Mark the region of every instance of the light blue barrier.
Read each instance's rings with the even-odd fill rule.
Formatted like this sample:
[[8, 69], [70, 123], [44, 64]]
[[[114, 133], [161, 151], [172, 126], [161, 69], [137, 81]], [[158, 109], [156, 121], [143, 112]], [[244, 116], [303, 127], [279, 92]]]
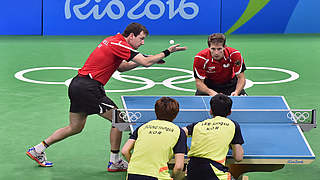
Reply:
[[202, 0], [96, 0], [61, 0], [57, 1], [49, 0], [17, 0], [13, 1], [5, 1], [1, 2], [0, 11], [0, 35], [110, 35], [123, 31], [126, 25], [132, 22], [138, 22], [145, 25], [149, 30], [151, 35], [195, 35], [210, 34], [214, 32], [220, 32], [228, 34], [293, 33], [320, 33], [320, 21], [318, 20], [319, 14], [320, 1], [316, 0]]

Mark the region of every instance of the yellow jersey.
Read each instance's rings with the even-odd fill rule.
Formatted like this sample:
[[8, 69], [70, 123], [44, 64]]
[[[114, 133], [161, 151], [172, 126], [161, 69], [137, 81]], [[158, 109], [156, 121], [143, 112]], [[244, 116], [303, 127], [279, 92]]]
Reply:
[[176, 125], [171, 122], [163, 120], [153, 120], [137, 128], [130, 137], [130, 139], [135, 139], [134, 149], [127, 170], [128, 174], [136, 174], [149, 176], [157, 178], [163, 180], [171, 179], [168, 168], [167, 163], [171, 158], [172, 160], [174, 154], [179, 153], [186, 153], [186, 136], [183, 130]]

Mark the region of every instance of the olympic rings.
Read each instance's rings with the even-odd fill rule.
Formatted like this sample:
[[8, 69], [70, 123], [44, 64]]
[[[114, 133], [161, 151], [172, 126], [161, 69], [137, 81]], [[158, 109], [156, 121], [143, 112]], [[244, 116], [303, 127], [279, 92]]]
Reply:
[[68, 67], [41, 67], [39, 68], [34, 68], [23, 70], [18, 72], [14, 75], [15, 77], [16, 78], [23, 81], [32, 83], [43, 84], [65, 84], [65, 82], [50, 82], [42, 81], [32, 80], [24, 77], [23, 75], [26, 73], [35, 71], [44, 70], [48, 70], [65, 69], [78, 70], [78, 68]]
[[[177, 90], [186, 91], [195, 92], [195, 90], [191, 89], [187, 89], [174, 86], [173, 84], [177, 84], [186, 83], [194, 81], [193, 72], [189, 70], [182, 69], [176, 68], [158, 67], [151, 67], [147, 68], [136, 68], [132, 70], [146, 70], [150, 69], [159, 70], [168, 70], [184, 72], [189, 74], [190, 75], [178, 76], [164, 80], [163, 82], [155, 82], [155, 84], [161, 84], [169, 88]], [[188, 80], [173, 82], [174, 80], [179, 79], [188, 78], [189, 76], [189, 79]]]
[[[181, 91], [194, 92], [197, 90], [193, 89], [189, 89], [175, 86], [184, 83], [189, 83], [194, 81], [193, 71], [184, 69], [177, 68], [161, 67], [151, 67], [145, 68], [146, 67], [136, 68], [130, 71], [145, 70], [162, 70], [177, 71], [182, 72], [188, 75], [177, 76], [169, 78], [161, 82], [156, 82], [148, 78], [130, 75], [124, 75], [117, 71], [113, 74], [112, 78], [121, 81], [136, 84], [140, 84], [145, 86], [137, 88], [130, 89], [112, 90], [106, 90], [106, 92], [126, 92], [139, 91], [149, 89], [157, 85], [163, 85], [169, 88]], [[41, 67], [37, 68], [33, 68], [24, 70], [17, 72], [14, 76], [18, 79], [22, 81], [33, 83], [42, 84], [63, 84], [69, 87], [70, 81], [71, 83], [72, 78], [68, 79], [63, 82], [53, 82], [39, 81], [26, 78], [24, 74], [35, 71], [44, 70], [54, 70], [58, 69], [67, 70], [78, 70], [78, 68], [70, 67]], [[295, 72], [288, 70], [278, 68], [264, 67], [247, 67], [247, 69], [270, 70], [282, 72], [289, 74], [290, 76], [289, 78], [281, 80], [262, 82], [254, 82], [246, 78], [246, 84], [245, 88], [249, 88], [256, 84], [267, 84], [282, 83], [291, 81], [295, 80], [299, 78], [299, 74]], [[186, 80], [179, 80], [184, 79]]]
[[277, 71], [286, 73], [290, 75], [290, 77], [286, 79], [282, 80], [275, 81], [263, 82], [254, 82], [254, 84], [269, 84], [282, 83], [286, 82], [293, 81], [299, 78], [299, 74], [295, 72], [288, 70], [278, 68], [264, 67], [247, 67], [247, 69], [263, 69]]
[[[132, 83], [139, 84], [145, 84], [145, 86], [138, 88], [122, 90], [106, 90], [106, 92], [127, 92], [143, 90], [151, 88], [155, 85], [155, 82], [149, 79], [141, 77], [125, 75], [121, 75], [120, 72], [116, 71], [113, 75], [112, 78], [114, 78], [120, 81]], [[142, 81], [133, 81], [134, 80], [125, 79], [125, 77], [127, 77], [136, 79], [141, 80]]]
[[127, 112], [129, 113], [124, 112], [120, 112], [119, 115], [120, 118], [125, 122], [135, 122], [141, 118], [142, 116], [143, 115], [139, 112]]
[[305, 112], [301, 113], [302, 112], [288, 112], [287, 114], [287, 118], [291, 119], [290, 120], [295, 122], [296, 121], [303, 122], [309, 118], [310, 117], [309, 113]]

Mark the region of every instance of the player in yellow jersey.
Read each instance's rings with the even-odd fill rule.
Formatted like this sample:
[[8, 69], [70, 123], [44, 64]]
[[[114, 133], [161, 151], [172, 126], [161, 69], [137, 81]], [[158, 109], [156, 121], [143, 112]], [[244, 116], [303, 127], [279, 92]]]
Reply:
[[[184, 174], [183, 170], [184, 164], [184, 156], [187, 151], [186, 140], [186, 133], [179, 127], [172, 123], [179, 111], [179, 105], [177, 101], [169, 97], [163, 97], [155, 102], [155, 111], [157, 120], [153, 120], [146, 123], [137, 128], [130, 137], [122, 149], [122, 154], [125, 156], [129, 163], [127, 172], [128, 172], [127, 180], [158, 180], [180, 179], [184, 178]], [[171, 178], [168, 170], [167, 162], [174, 156], [175, 160], [175, 165], [172, 172]], [[130, 153], [132, 149], [134, 153]]]
[[235, 121], [225, 118], [231, 113], [232, 101], [228, 96], [221, 94], [217, 94], [211, 98], [210, 103], [211, 108], [210, 111], [213, 117], [213, 118], [197, 122], [189, 125], [183, 128], [188, 136], [192, 136], [190, 151], [187, 153], [190, 160], [187, 167], [187, 180], [227, 180], [232, 178], [231, 174], [228, 172], [228, 168], [225, 166], [226, 158], [229, 148], [231, 145], [233, 158], [237, 161], [242, 161], [244, 152], [242, 146], [244, 142], [239, 124]]

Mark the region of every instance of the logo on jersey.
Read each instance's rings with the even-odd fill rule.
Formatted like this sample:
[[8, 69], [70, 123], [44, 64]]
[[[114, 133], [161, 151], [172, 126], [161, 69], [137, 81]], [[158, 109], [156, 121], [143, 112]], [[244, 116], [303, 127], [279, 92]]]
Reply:
[[229, 62], [228, 64], [223, 64], [224, 69], [225, 68], [228, 68], [230, 66]]
[[208, 70], [211, 71], [215, 69], [217, 67], [213, 66], [212, 67], [208, 67]]
[[108, 46], [108, 42], [109, 43], [107, 40], [103, 40], [98, 46], [99, 49], [103, 44], [107, 46]]
[[211, 73], [215, 73], [216, 71], [215, 72], [216, 67], [214, 66], [210, 66], [212, 67], [208, 67], [208, 71], [206, 72]]

